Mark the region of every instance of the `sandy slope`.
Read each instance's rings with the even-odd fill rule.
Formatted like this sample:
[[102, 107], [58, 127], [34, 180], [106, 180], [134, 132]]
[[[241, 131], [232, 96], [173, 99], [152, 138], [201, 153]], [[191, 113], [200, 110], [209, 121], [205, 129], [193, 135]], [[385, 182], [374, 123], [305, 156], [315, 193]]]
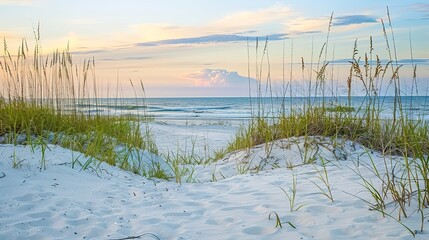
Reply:
[[[370, 157], [376, 162], [380, 170], [384, 169], [380, 154], [368, 150], [352, 142], [338, 140], [341, 144], [334, 146], [332, 140], [318, 137], [306, 138], [295, 138], [278, 141], [271, 145], [261, 145], [249, 150], [236, 152], [209, 166], [194, 166], [196, 183], [186, 183], [181, 186], [172, 182], [147, 179], [104, 164], [82, 171], [79, 166], [71, 167], [72, 158], [84, 162], [85, 158], [78, 153], [56, 146], [50, 145], [46, 155], [47, 168], [40, 170], [41, 149], [32, 150], [25, 146], [0, 145], [0, 239], [117, 239], [140, 235], [144, 239], [175, 239], [412, 239], [411, 234], [395, 220], [389, 217], [383, 218], [379, 212], [371, 211], [364, 200], [372, 202], [371, 196], [362, 185], [362, 180], [356, 171], [379, 187], [380, 183], [369, 169]], [[168, 133], [175, 127], [175, 136], [179, 139], [181, 133], [191, 137], [206, 135], [206, 144], [217, 147], [225, 143], [231, 135], [231, 126], [193, 126], [196, 135], [192, 135], [187, 126], [157, 124], [154, 128], [159, 138], [163, 138], [162, 133]], [[319, 173], [324, 170], [320, 158], [326, 159], [326, 167], [334, 201], [329, 200], [316, 185], [326, 190]], [[412, 230], [419, 230], [421, 218], [414, 210], [412, 204], [409, 208], [410, 216], [402, 222]], [[302, 206], [296, 211], [290, 211], [290, 202], [280, 187], [290, 194], [294, 177], [297, 181], [295, 206]], [[275, 228], [276, 221], [267, 219], [273, 210], [281, 217], [283, 228]], [[417, 233], [416, 239], [429, 239], [429, 235], [426, 231]], [[19, 168], [12, 168], [13, 157], [22, 162]], [[390, 204], [387, 210], [397, 217], [394, 204]], [[392, 164], [401, 159], [392, 157]], [[303, 151], [306, 145], [308, 150], [306, 156]], [[315, 164], [302, 164], [309, 160]], [[175, 146], [164, 143], [166, 148]], [[247, 168], [248, 174], [240, 174]]]

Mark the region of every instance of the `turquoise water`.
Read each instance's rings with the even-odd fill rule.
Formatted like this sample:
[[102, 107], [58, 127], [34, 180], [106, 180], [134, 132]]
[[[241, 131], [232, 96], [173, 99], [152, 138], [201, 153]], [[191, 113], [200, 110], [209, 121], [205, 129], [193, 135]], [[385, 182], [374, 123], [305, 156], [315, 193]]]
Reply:
[[[139, 99], [133, 98], [111, 99], [92, 99], [90, 100], [86, 99], [77, 105], [79, 111], [88, 113], [97, 112], [101, 114], [118, 115], [124, 114], [133, 115], [147, 115], [152, 116], [158, 119], [245, 119], [258, 114], [268, 117], [273, 116], [282, 111], [288, 112], [292, 109], [299, 110], [305, 105], [320, 106], [323, 101], [327, 107], [343, 106], [347, 105], [348, 101], [347, 97], [305, 98], [300, 97], [286, 98], [264, 98], [232, 97], [215, 98], [211, 97], [209, 98], [153, 98]], [[416, 118], [429, 119], [429, 97], [425, 96], [413, 97], [402, 97], [403, 112], [411, 118]], [[382, 111], [382, 118], [392, 118], [393, 110], [394, 97], [388, 96], [386, 97], [381, 97], [378, 105]], [[367, 98], [363, 97], [352, 97], [351, 104], [359, 115], [359, 108], [366, 104]]]

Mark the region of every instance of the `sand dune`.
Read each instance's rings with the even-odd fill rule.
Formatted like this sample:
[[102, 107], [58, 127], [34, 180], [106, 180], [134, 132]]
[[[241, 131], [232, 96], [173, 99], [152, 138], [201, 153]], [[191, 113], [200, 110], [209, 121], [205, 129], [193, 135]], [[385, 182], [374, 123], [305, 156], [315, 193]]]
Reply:
[[[27, 146], [0, 145], [0, 239], [123, 239], [129, 237], [138, 237], [142, 239], [413, 239], [412, 235], [393, 218], [382, 216], [379, 212], [369, 210], [369, 203], [373, 202], [371, 195], [363, 186], [362, 176], [377, 187], [381, 186], [380, 180], [376, 178], [371, 170], [371, 159], [375, 162], [382, 175], [385, 168], [382, 155], [352, 142], [318, 137], [304, 138], [282, 139], [268, 145], [263, 145], [229, 154], [223, 159], [208, 166], [194, 166], [194, 183], [179, 184], [156, 179], [148, 179], [105, 164], [92, 164], [90, 168], [82, 171], [79, 165], [72, 166], [72, 160], [77, 158], [81, 162], [87, 161], [82, 154], [49, 144], [46, 154], [47, 169], [40, 169], [41, 149], [37, 148], [33, 150]], [[421, 215], [414, 210], [412, 201], [408, 208], [410, 215], [401, 222], [417, 234], [415, 239], [429, 239], [428, 231], [420, 232]], [[328, 186], [322, 182], [324, 165], [329, 178], [333, 201], [323, 194]], [[283, 190], [291, 195], [295, 178], [296, 184], [295, 207], [291, 209], [290, 202]], [[211, 132], [217, 136], [206, 141], [226, 142], [228, 133]], [[399, 157], [392, 157], [390, 162], [397, 167], [388, 166], [387, 170], [400, 171]], [[399, 214], [397, 207], [392, 202], [385, 210], [395, 217]], [[281, 219], [283, 228], [277, 228], [274, 211]], [[13, 168], [13, 161], [20, 161], [18, 168]], [[206, 127], [198, 133], [207, 131]], [[425, 217], [429, 214], [425, 209]]]

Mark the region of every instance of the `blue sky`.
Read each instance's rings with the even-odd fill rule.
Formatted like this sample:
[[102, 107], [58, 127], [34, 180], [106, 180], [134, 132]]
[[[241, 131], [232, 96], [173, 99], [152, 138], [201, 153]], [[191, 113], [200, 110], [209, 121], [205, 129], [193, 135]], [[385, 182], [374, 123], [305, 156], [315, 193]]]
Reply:
[[[357, 40], [360, 57], [369, 51], [369, 37], [373, 37], [374, 53], [384, 60], [388, 59], [381, 23], [381, 19], [387, 22], [386, 5], [390, 10], [399, 62], [404, 65], [401, 69], [401, 78], [404, 82], [404, 94], [410, 91], [411, 65], [410, 35], [413, 51], [413, 57], [417, 63], [419, 88], [422, 94], [426, 94], [429, 71], [429, 3], [422, 0], [359, 1], [358, 5], [349, 1], [319, 1], [299, 0], [283, 1], [261, 0], [160, 0], [154, 1], [138, 0], [116, 1], [76, 0], [72, 1], [58, 0], [0, 0], [0, 35], [7, 40], [9, 49], [17, 47], [23, 37], [32, 42], [34, 29], [40, 21], [43, 50], [48, 53], [57, 48], [62, 49], [69, 43], [75, 58], [78, 62], [85, 58], [95, 58], [97, 66], [96, 72], [101, 90], [115, 87], [119, 75], [125, 97], [133, 92], [129, 85], [129, 79], [144, 82], [147, 96], [248, 96], [249, 76], [252, 84], [258, 79], [266, 80], [268, 75], [275, 85], [281, 85], [284, 79], [290, 81], [296, 95], [304, 94], [306, 85], [317, 65], [317, 58], [326, 39], [330, 16], [334, 16], [329, 37], [329, 43], [323, 58], [330, 62], [327, 73], [332, 92], [339, 95], [344, 94], [345, 82], [349, 67], [347, 63], [352, 55], [355, 40]], [[268, 54], [262, 58], [262, 51], [266, 37], [268, 40]], [[355, 95], [361, 94], [362, 87], [356, 82]], [[300, 69], [302, 58], [305, 63], [305, 70]], [[263, 74], [257, 77], [257, 64]], [[256, 37], [260, 45], [256, 55]]]

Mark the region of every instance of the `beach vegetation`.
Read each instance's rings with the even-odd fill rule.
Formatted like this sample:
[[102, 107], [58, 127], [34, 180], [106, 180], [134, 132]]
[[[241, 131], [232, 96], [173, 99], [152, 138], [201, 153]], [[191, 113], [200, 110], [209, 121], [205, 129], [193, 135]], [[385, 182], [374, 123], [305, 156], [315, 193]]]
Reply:
[[164, 156], [167, 161], [169, 167], [176, 182], [177, 183], [182, 184], [182, 179], [187, 176], [187, 180], [191, 181], [193, 179], [192, 176], [194, 165], [192, 164], [187, 164], [184, 162], [189, 162], [192, 157], [193, 156], [188, 156], [180, 154], [179, 151], [179, 147], [177, 151], [175, 154], [171, 153], [172, 154], [169, 153], [165, 155]]
[[281, 220], [278, 214], [278, 213], [273, 211], [273, 212], [270, 213], [268, 218], [269, 218], [270, 221], [272, 217], [270, 216], [274, 215], [276, 220], [276, 224], [275, 227], [277, 228], [281, 228], [283, 227], [282, 224]]
[[[143, 156], [137, 156], [138, 161], [131, 161], [125, 165], [117, 146], [129, 149], [137, 149], [157, 155], [158, 151], [144, 124], [151, 119], [146, 116], [139, 116], [103, 114], [100, 109], [94, 59], [84, 60], [82, 64], [75, 64], [68, 46], [63, 50], [56, 50], [49, 54], [43, 54], [40, 42], [40, 32], [38, 27], [34, 33], [36, 41], [32, 50], [29, 46], [27, 39], [23, 39], [16, 54], [11, 53], [5, 39], [3, 56], [0, 60], [0, 73], [2, 88], [0, 95], [0, 134], [2, 142], [15, 145], [24, 144], [34, 149], [41, 148], [40, 169], [46, 169], [46, 154], [49, 144], [57, 144], [81, 153], [90, 159], [81, 164], [77, 158], [72, 161], [73, 168], [77, 163], [84, 169], [95, 163], [94, 159], [132, 171], [145, 174], [149, 177], [157, 177], [166, 178], [164, 174], [159, 174], [159, 168], [151, 166], [151, 161], [143, 161]], [[20, 161], [14, 161], [14, 166], [18, 168]], [[85, 111], [81, 111], [79, 106], [86, 106]], [[141, 87], [144, 95], [144, 89], [141, 81]], [[144, 105], [144, 101], [135, 104]], [[146, 171], [142, 168], [151, 169]]]
[[24, 160], [19, 159], [16, 154], [16, 153], [15, 149], [12, 156], [12, 168], [17, 169], [22, 167], [22, 162], [23, 164]]
[[[268, 219], [270, 220], [275, 217], [276, 222], [276, 223], [275, 227], [278, 228], [283, 228], [283, 224], [286, 223], [291, 227], [295, 229], [296, 229], [296, 226], [289, 221], [285, 222], [282, 222], [280, 217], [277, 212], [273, 211], [269, 214], [269, 215]], [[272, 217], [273, 215], [274, 217]]]
[[[367, 201], [371, 209], [381, 212], [383, 216], [393, 216], [385, 210], [388, 205], [394, 204], [398, 221], [409, 216], [408, 208], [413, 201], [418, 203], [418, 212], [422, 213], [429, 205], [428, 163], [429, 147], [428, 122], [418, 117], [411, 117], [412, 106], [406, 106], [403, 100], [401, 85], [401, 69], [402, 65], [398, 64], [396, 45], [394, 39], [394, 33], [388, 7], [387, 9], [387, 21], [381, 20], [381, 26], [388, 56], [387, 62], [382, 62], [374, 47], [373, 38], [369, 37], [369, 51], [361, 54], [357, 39], [351, 52], [350, 73], [347, 82], [347, 104], [340, 102], [335, 102], [335, 93], [331, 96], [326, 93], [326, 86], [329, 79], [327, 54], [329, 43], [329, 36], [332, 25], [332, 15], [329, 24], [327, 38], [320, 51], [315, 70], [310, 62], [311, 72], [308, 78], [308, 89], [307, 103], [300, 107], [294, 107], [290, 103], [290, 109], [282, 109], [273, 112], [272, 103], [264, 104], [263, 98], [268, 98], [269, 102], [277, 101], [286, 102], [288, 89], [292, 92], [292, 83], [284, 84], [282, 96], [274, 96], [273, 91], [268, 90], [264, 96], [262, 84], [265, 83], [269, 90], [271, 85], [269, 76], [266, 81], [260, 74], [264, 59], [267, 54], [267, 40], [262, 52], [262, 58], [257, 58], [256, 78], [258, 82], [258, 100], [254, 100], [252, 118], [249, 124], [238, 131], [234, 139], [227, 147], [228, 152], [244, 149], [249, 149], [256, 145], [265, 144], [269, 146], [272, 141], [285, 138], [319, 136], [335, 139], [347, 139], [360, 144], [367, 148], [378, 152], [384, 156], [383, 169], [379, 169], [379, 165], [374, 163], [368, 166], [382, 185], [374, 184], [367, 176], [363, 176], [357, 169], [356, 173], [361, 177], [363, 186], [373, 197], [372, 201]], [[334, 201], [326, 167], [327, 162], [319, 154], [312, 156], [303, 156], [307, 163], [321, 164], [323, 169], [316, 168], [324, 187], [314, 182], [323, 195]], [[385, 92], [383, 86], [387, 86], [392, 89], [394, 101], [391, 115], [387, 118], [384, 111]], [[363, 101], [357, 104], [353, 103], [352, 92], [357, 85], [364, 89]], [[416, 67], [413, 63], [412, 81], [414, 86], [416, 79]], [[270, 64], [267, 56], [264, 63], [270, 73]], [[302, 57], [302, 69], [307, 68]], [[427, 218], [421, 213], [422, 223]], [[392, 161], [397, 157], [401, 158], [400, 162]], [[290, 94], [291, 103], [294, 97]], [[317, 76], [312, 80], [313, 73]], [[256, 52], [259, 48], [257, 41]], [[406, 107], [411, 112], [405, 111]], [[310, 151], [300, 151], [306, 153]]]
[[306, 205], [302, 203], [298, 204], [296, 202], [297, 184], [296, 176], [294, 174], [292, 177], [292, 185], [293, 186], [289, 187], [289, 192], [287, 191], [283, 188], [279, 186], [279, 187], [283, 192], [286, 196], [289, 202], [290, 212], [298, 211], [298, 210], [304, 206]]
[[310, 181], [319, 189], [321, 194], [326, 197], [332, 202], [334, 202], [333, 194], [332, 193], [332, 189], [331, 185], [329, 181], [328, 174], [326, 167], [326, 163], [323, 157], [320, 157], [323, 170], [319, 169], [315, 164], [314, 166], [318, 174], [317, 178], [322, 181], [323, 185], [311, 180]]

